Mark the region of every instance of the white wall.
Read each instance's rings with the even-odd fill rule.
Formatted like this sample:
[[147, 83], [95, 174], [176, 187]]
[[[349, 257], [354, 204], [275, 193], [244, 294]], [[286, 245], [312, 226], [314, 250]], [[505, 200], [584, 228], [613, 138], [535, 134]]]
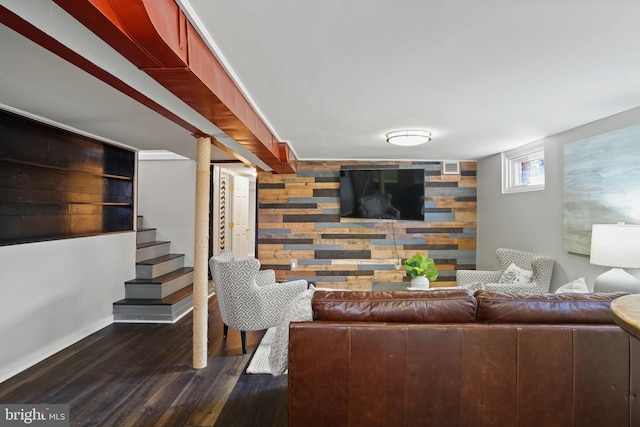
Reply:
[[135, 232], [126, 232], [106, 235], [0, 247], [0, 383], [34, 364], [113, 322], [113, 302], [124, 298], [124, 282], [135, 277]]
[[[542, 191], [507, 194], [501, 194], [501, 156], [495, 155], [478, 161], [478, 221], [477, 266], [479, 270], [495, 270], [498, 264], [495, 255], [495, 250], [500, 247], [519, 249], [552, 256], [556, 260], [552, 281], [551, 291], [571, 280], [585, 276], [591, 290], [594, 279], [608, 268], [591, 265], [588, 256], [569, 253], [563, 250], [563, 145], [568, 143], [640, 123], [640, 107], [607, 118], [590, 123], [544, 139], [545, 155], [546, 189]], [[635, 276], [640, 277], [640, 270], [629, 270]], [[640, 151], [628, 155], [640, 157]]]
[[171, 241], [171, 252], [185, 254], [185, 266], [194, 266], [195, 196], [196, 162], [190, 159], [174, 160], [144, 160], [140, 159], [138, 165], [138, 215], [143, 216], [143, 227], [157, 228], [157, 240]]

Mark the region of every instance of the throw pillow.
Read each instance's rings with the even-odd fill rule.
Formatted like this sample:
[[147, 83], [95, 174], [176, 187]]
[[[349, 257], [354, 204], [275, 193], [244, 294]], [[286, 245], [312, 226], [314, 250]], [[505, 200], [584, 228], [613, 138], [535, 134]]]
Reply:
[[586, 284], [585, 277], [581, 277], [574, 280], [558, 288], [555, 293], [589, 293], [589, 290]]
[[519, 267], [515, 264], [511, 263], [503, 273], [499, 281], [499, 284], [525, 284], [530, 283], [533, 275], [532, 271], [525, 270]]

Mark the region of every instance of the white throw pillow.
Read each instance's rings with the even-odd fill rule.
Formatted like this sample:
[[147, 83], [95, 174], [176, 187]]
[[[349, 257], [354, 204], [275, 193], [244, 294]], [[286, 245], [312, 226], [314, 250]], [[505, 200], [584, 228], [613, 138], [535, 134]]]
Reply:
[[500, 284], [526, 284], [531, 282], [533, 273], [530, 271], [523, 269], [512, 263], [503, 273], [499, 281]]
[[589, 290], [586, 284], [585, 277], [581, 277], [579, 278], [567, 283], [559, 288], [555, 291], [556, 294], [561, 293], [589, 293]]

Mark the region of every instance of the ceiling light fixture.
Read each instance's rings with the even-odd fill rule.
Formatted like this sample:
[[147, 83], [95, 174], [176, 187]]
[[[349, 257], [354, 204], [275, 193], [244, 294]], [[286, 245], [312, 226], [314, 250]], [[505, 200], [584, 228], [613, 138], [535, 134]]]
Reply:
[[387, 133], [386, 138], [387, 142], [394, 145], [403, 146], [413, 146], [423, 144], [429, 142], [431, 139], [431, 132], [422, 130], [400, 130]]

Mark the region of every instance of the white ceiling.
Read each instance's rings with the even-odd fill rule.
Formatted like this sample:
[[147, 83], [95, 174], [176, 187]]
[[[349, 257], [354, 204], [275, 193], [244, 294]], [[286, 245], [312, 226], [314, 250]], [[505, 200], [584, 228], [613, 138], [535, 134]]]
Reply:
[[[476, 159], [539, 139], [640, 105], [640, 56], [638, 52], [640, 4], [637, 0], [482, 0], [348, 0], [285, 0], [263, 1], [177, 0], [220, 57], [280, 140], [288, 141], [299, 159], [366, 160], [453, 160]], [[194, 158], [195, 138], [183, 129], [0, 24], [0, 104], [106, 139], [140, 149], [166, 149]], [[189, 122], [214, 134], [220, 131], [146, 75], [131, 65], [49, 0], [0, 0], [0, 3]], [[391, 147], [383, 140], [386, 132], [402, 128], [428, 129], [433, 133], [433, 142], [416, 148]], [[221, 137], [220, 141], [239, 151], [245, 150], [237, 142]], [[224, 159], [229, 157], [216, 149], [214, 158]]]
[[[177, 0], [218, 49], [280, 139], [289, 141], [299, 159], [476, 159], [548, 136], [640, 105], [640, 57], [638, 53], [640, 4], [637, 0], [447, 0], [322, 0], [247, 0], [239, 1]], [[393, 148], [384, 141], [384, 133], [403, 128], [427, 129], [433, 133], [432, 143], [416, 148]]]

